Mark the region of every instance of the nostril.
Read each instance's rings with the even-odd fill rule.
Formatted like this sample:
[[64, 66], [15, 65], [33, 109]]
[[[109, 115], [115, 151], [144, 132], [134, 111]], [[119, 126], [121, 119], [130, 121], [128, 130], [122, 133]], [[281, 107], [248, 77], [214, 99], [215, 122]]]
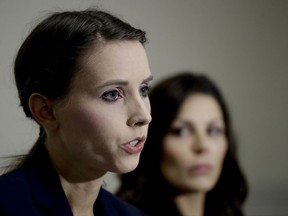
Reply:
[[134, 124], [136, 126], [143, 126], [149, 124], [151, 122], [151, 118], [146, 118], [148, 119], [144, 119], [139, 121]]
[[147, 125], [151, 122], [151, 118], [152, 119], [150, 115], [146, 117], [135, 116], [129, 119], [128, 121], [128, 125], [132, 126], [136, 126], [138, 127]]
[[146, 124], [143, 122], [138, 122], [134, 125], [137, 126], [144, 126]]

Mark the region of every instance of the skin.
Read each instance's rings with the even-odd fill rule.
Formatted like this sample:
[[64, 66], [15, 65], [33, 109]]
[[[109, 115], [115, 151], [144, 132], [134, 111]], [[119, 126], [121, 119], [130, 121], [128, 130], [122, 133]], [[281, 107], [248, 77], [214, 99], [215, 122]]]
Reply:
[[225, 125], [220, 107], [216, 100], [211, 96], [203, 94], [192, 94], [185, 100], [180, 109], [178, 114], [172, 123], [170, 132], [164, 137], [163, 144], [163, 159], [161, 163], [161, 171], [163, 175], [168, 182], [179, 190], [179, 195], [175, 199], [176, 204], [184, 216], [189, 214], [193, 211], [195, 215], [203, 215], [204, 204], [205, 198], [205, 194], [214, 187], [220, 175], [222, 168], [224, 158], [227, 151], [227, 140], [225, 134]]
[[46, 147], [59, 174], [62, 185], [74, 215], [93, 215], [93, 204], [97, 197], [104, 176], [108, 171], [122, 173], [129, 172], [137, 167], [139, 160], [140, 152], [130, 153], [123, 148], [123, 144], [128, 143], [136, 138], [145, 139], [151, 118], [150, 113], [150, 103], [148, 97], [148, 87], [152, 78], [145, 50], [141, 43], [134, 41], [114, 41], [95, 46], [81, 59], [79, 68], [81, 68], [74, 78], [68, 96], [63, 99], [52, 101], [40, 95], [34, 95], [30, 101], [31, 107], [35, 110], [38, 122], [45, 128], [47, 135]]

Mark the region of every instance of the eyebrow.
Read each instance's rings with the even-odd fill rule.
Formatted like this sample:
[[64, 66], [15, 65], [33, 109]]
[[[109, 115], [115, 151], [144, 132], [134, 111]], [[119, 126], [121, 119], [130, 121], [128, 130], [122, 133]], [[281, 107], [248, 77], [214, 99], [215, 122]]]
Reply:
[[[104, 83], [97, 87], [98, 88], [100, 88], [111, 85], [121, 85], [125, 86], [125, 85], [127, 86], [129, 82], [125, 80], [122, 80], [117, 79], [113, 80], [110, 80]], [[153, 75], [150, 75], [149, 77], [143, 80], [141, 84], [149, 82], [153, 80]]]
[[146, 83], [152, 81], [153, 79], [153, 75], [150, 75], [148, 78], [144, 79], [142, 83]]
[[[181, 117], [175, 117], [177, 118], [173, 121], [176, 121], [180, 123], [185, 125], [192, 126], [194, 125], [194, 122], [183, 118]], [[225, 124], [224, 119], [223, 119], [220, 117], [216, 117], [212, 119], [208, 122], [211, 123], [221, 123], [222, 125], [222, 122], [225, 127]]]
[[[177, 122], [186, 126], [193, 128], [194, 126], [193, 122], [191, 122], [191, 121], [180, 118], [177, 119], [176, 120], [175, 118], [174, 123]], [[173, 123], [172, 124], [173, 126]]]

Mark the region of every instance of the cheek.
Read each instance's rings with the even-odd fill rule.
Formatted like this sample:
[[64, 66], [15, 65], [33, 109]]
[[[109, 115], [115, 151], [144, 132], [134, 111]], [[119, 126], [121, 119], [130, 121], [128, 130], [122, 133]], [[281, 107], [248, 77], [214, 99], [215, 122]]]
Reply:
[[168, 139], [164, 139], [163, 146], [163, 150], [162, 167], [166, 169], [165, 170], [173, 169], [178, 169], [179, 172], [181, 168], [182, 166], [180, 165], [184, 163], [185, 155], [183, 145], [181, 149], [181, 147], [172, 141]]
[[109, 119], [101, 110], [101, 109], [94, 108], [90, 106], [73, 106], [62, 111], [61, 115], [59, 115], [60, 119], [60, 125], [62, 129], [68, 130], [72, 133], [74, 133], [80, 135], [80, 133], [86, 134], [92, 131], [97, 133], [97, 131], [101, 131], [101, 128], [105, 127], [105, 124], [110, 124], [112, 123], [108, 123]]
[[145, 104], [147, 109], [150, 114], [151, 112], [151, 107], [150, 100], [147, 96], [147, 100], [145, 100]]
[[191, 159], [187, 153], [188, 152], [186, 147], [185, 146], [178, 143], [174, 141], [170, 140], [169, 141], [164, 139], [163, 148], [163, 157], [161, 161], [161, 171], [164, 178], [172, 185], [177, 188], [182, 186], [186, 178], [187, 166], [189, 159]]
[[222, 169], [222, 168], [225, 156], [226, 156], [228, 149], [228, 144], [226, 140], [227, 139], [224, 139], [220, 141], [216, 146], [214, 154], [215, 154], [215, 163], [218, 164], [220, 172]]
[[228, 144], [226, 139], [224, 138], [221, 143], [220, 146], [219, 150], [220, 158], [222, 158], [222, 162], [223, 161], [226, 154], [228, 150]]

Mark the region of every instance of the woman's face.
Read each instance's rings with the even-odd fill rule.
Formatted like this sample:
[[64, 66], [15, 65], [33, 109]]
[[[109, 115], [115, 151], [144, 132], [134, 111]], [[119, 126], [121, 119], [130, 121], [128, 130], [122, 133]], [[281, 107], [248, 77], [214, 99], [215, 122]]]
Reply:
[[163, 158], [161, 164], [161, 170], [164, 177], [168, 182], [181, 191], [190, 192], [207, 192], [213, 188], [218, 179], [222, 169], [223, 160], [227, 151], [227, 142], [225, 134], [225, 126], [222, 113], [219, 105], [213, 97], [205, 94], [193, 94], [187, 97], [180, 109], [178, 114], [172, 123], [170, 132], [164, 137], [163, 144]]
[[137, 165], [139, 160], [139, 156], [144, 144], [147, 134], [148, 125], [151, 121], [150, 110], [150, 103], [148, 97], [149, 84], [152, 79], [145, 50], [140, 42], [133, 41], [118, 41], [114, 42], [107, 42], [103, 46], [94, 47], [82, 60], [80, 70], [73, 80], [68, 97], [56, 105], [55, 111], [55, 115], [58, 121], [58, 126], [54, 140], [51, 148], [55, 156], [60, 163], [65, 164], [85, 175], [91, 171], [90, 173], [104, 173], [108, 171], [124, 173], [133, 170]]

